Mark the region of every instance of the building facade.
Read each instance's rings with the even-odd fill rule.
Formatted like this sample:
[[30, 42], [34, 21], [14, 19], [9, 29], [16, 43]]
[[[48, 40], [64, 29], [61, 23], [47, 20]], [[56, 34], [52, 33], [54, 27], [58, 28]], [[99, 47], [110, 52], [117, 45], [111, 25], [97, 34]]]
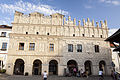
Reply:
[[53, 14], [49, 16], [44, 16], [44, 15], [37, 12], [31, 13], [28, 15], [24, 15], [23, 13], [19, 12], [16, 11], [14, 17], [14, 21], [12, 24], [12, 32], [10, 35], [10, 44], [8, 53], [8, 57], [7, 62], [8, 60], [7, 67], [7, 74], [11, 75], [16, 74], [25, 74], [27, 71], [29, 75], [39, 75], [45, 71], [47, 71], [49, 75], [50, 74], [56, 74], [60, 76], [63, 76], [66, 68], [68, 69], [70, 73], [73, 68], [75, 68], [78, 70], [82, 69], [89, 72], [89, 75], [98, 75], [99, 68], [100, 69], [104, 70], [104, 74], [109, 75], [111, 70], [111, 63], [112, 61], [110, 51], [110, 47], [109, 42], [105, 42], [104, 40], [108, 37], [108, 33], [107, 22], [105, 19], [104, 24], [101, 20], [101, 25], [100, 27], [98, 22], [96, 22], [96, 27], [94, 24], [94, 20], [90, 21], [88, 17], [87, 21], [86, 22], [84, 18], [82, 24], [80, 20], [79, 20], [77, 26], [76, 23], [76, 19], [72, 19], [74, 20], [72, 21], [70, 16], [69, 16], [67, 21], [64, 16], [58, 13]]
[[9, 42], [9, 33], [11, 33], [12, 29], [12, 27], [10, 26], [4, 25], [0, 25], [0, 70], [3, 69], [5, 69], [6, 65], [7, 57]]
[[120, 73], [120, 29], [117, 30], [117, 31], [105, 40], [105, 41], [109, 41], [111, 43], [110, 47], [111, 45], [112, 55], [113, 67], [116, 72]]
[[111, 46], [112, 57], [113, 65], [115, 66], [113, 66], [116, 72], [120, 72], [120, 60], [119, 56], [120, 58], [119, 51], [113, 51], [115, 48], [113, 44], [109, 45]]

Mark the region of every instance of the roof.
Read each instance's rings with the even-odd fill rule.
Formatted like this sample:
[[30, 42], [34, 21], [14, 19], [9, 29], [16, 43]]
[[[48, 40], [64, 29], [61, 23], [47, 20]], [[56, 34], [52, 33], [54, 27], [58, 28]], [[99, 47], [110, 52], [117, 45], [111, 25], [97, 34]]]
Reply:
[[12, 29], [12, 26], [4, 25], [0, 25], [0, 28], [5, 29]]
[[[110, 43], [110, 47], [113, 48], [115, 48], [114, 44]], [[120, 45], [115, 45], [118, 47]]]
[[114, 46], [111, 42], [110, 44], [110, 47], [113, 48], [114, 48]]
[[120, 46], [116, 48], [112, 51], [119, 51], [120, 53]]
[[120, 41], [120, 29], [117, 30], [119, 31], [117, 31], [112, 35], [105, 40], [106, 41], [115, 42], [119, 43]]

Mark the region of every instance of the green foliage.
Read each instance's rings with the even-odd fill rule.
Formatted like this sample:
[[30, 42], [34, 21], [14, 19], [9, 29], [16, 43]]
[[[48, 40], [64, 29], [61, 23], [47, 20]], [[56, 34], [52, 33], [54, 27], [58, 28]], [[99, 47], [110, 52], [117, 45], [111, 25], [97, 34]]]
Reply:
[[0, 69], [0, 73], [5, 73], [6, 71], [6, 69], [2, 69], [1, 71]]

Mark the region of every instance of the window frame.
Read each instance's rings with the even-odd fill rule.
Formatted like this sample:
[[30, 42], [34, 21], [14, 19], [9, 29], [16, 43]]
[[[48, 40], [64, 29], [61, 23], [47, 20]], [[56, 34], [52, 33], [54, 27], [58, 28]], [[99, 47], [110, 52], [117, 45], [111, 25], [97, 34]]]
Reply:
[[19, 50], [24, 50], [24, 47], [25, 43], [19, 43]]
[[49, 51], [54, 51], [54, 45], [55, 44], [51, 43], [49, 45]]
[[77, 52], [82, 52], [82, 44], [77, 44]]
[[6, 51], [7, 49], [7, 42], [3, 42], [2, 45], [1, 51], [2, 49], [2, 51]]
[[98, 53], [100, 52], [99, 45], [95, 45], [94, 48], [95, 48], [95, 52]]
[[73, 44], [68, 44], [68, 52], [73, 52]]
[[34, 51], [35, 49], [35, 43], [29, 43], [29, 51]]
[[7, 33], [8, 32], [1, 32], [1, 37], [6, 37]]

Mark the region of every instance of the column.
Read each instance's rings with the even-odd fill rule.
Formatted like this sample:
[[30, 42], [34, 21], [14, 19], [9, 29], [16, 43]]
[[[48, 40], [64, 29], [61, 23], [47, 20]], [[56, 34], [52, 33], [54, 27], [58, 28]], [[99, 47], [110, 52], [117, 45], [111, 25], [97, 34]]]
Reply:
[[24, 64], [24, 75], [27, 71], [28, 73], [28, 75], [32, 75], [32, 69], [33, 65], [31, 64]]
[[92, 75], [98, 75], [99, 71], [99, 65], [91, 65], [93, 66], [92, 71]]
[[46, 71], [48, 75], [49, 73], [49, 64], [42, 64], [42, 74], [45, 70]]
[[6, 73], [10, 75], [13, 75], [14, 69], [14, 64], [12, 63], [7, 63], [6, 66]]
[[67, 65], [62, 65], [58, 64], [58, 76], [64, 76], [64, 69], [67, 68]]
[[84, 71], [85, 71], [84, 68], [84, 65], [78, 65], [78, 70], [84, 69], [83, 70]]

